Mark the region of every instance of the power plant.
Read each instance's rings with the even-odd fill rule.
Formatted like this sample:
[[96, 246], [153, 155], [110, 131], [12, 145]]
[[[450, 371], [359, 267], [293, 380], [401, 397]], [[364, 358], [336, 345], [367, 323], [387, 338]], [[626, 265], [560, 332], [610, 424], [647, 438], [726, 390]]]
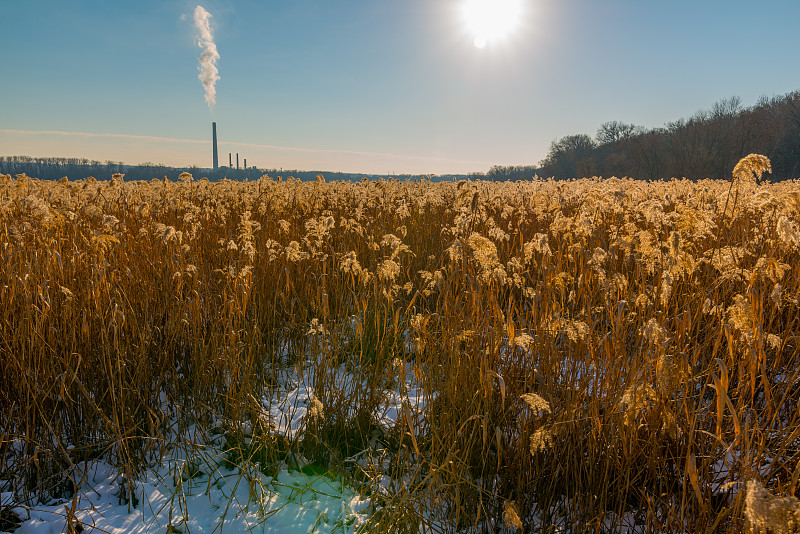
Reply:
[[[217, 135], [216, 122], [212, 122], [212, 147], [213, 167], [214, 171], [219, 169], [218, 154], [218, 140]], [[229, 163], [228, 168], [233, 170], [233, 154], [229, 152]], [[236, 153], [236, 165], [235, 169], [239, 170], [239, 155], [240, 154]], [[245, 157], [244, 162], [244, 169], [247, 169], [247, 161]]]

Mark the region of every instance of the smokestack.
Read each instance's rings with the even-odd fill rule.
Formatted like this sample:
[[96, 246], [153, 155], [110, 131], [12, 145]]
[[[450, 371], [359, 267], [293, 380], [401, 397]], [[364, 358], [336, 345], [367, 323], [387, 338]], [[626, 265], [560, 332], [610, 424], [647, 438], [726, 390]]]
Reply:
[[240, 154], [236, 153], [236, 168], [238, 171], [239, 167], [239, 155]]
[[217, 141], [216, 122], [212, 122], [212, 127], [213, 149], [213, 169], [216, 170], [218, 169], [218, 154]]
[[232, 155], [233, 154], [229, 153], [229, 168], [232, 168]]
[[246, 171], [247, 169], [247, 162], [246, 157], [243, 161], [243, 167]]

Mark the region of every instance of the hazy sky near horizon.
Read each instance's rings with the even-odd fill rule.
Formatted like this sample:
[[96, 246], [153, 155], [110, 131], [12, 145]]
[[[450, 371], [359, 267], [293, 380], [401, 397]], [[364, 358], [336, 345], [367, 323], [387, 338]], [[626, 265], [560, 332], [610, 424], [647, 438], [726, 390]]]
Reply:
[[[260, 168], [343, 171], [383, 174], [487, 171], [492, 165], [535, 165], [546, 155], [551, 140], [577, 132], [593, 135], [602, 122], [617, 120], [652, 128], [692, 114], [726, 97], [739, 96], [744, 106], [753, 106], [761, 95], [780, 95], [799, 89], [800, 0], [523, 0], [517, 26], [502, 38], [479, 49], [461, 14], [465, 0], [204, 0], [220, 57], [215, 109], [221, 165], [230, 151]], [[140, 163], [211, 167], [211, 116], [198, 75], [199, 45], [192, 15], [198, 3], [181, 0], [142, 0], [135, 2], [28, 0], [0, 4], [3, 35], [0, 56], [0, 155], [62, 156]]]

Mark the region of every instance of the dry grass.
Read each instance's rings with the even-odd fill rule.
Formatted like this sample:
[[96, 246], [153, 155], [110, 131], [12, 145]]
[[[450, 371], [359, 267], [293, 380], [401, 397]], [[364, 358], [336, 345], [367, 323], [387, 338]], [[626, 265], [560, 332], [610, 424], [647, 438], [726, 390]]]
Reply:
[[[191, 428], [219, 426], [239, 460], [267, 463], [299, 454], [347, 473], [365, 491], [374, 490], [373, 530], [401, 531], [446, 524], [450, 531], [491, 522], [521, 531], [572, 526], [577, 531], [601, 531], [633, 521], [654, 531], [736, 532], [769, 527], [745, 514], [747, 487], [759, 488], [760, 503], [775, 494], [795, 506], [800, 474], [800, 360], [798, 353], [800, 274], [800, 199], [796, 183], [759, 184], [746, 173], [765, 166], [755, 159], [732, 182], [637, 182], [623, 179], [502, 183], [363, 182], [355, 184], [263, 179], [248, 183], [183, 180], [130, 183], [122, 179], [44, 182], [24, 176], [0, 178], [0, 414], [0, 475], [21, 499], [68, 498], [79, 483], [63, 475], [71, 464], [100, 455], [116, 463], [129, 480]], [[314, 371], [316, 399], [312, 429], [293, 442], [277, 439], [261, 416], [258, 395], [287, 366]], [[388, 386], [402, 379], [409, 361], [428, 398], [422, 414], [406, 408], [395, 428], [383, 433], [372, 415]], [[340, 364], [359, 373], [350, 396], [335, 379]], [[249, 421], [255, 441], [244, 448], [240, 428]], [[388, 495], [377, 487], [387, 476], [398, 482]], [[370, 460], [355, 467], [344, 459], [358, 453]]]

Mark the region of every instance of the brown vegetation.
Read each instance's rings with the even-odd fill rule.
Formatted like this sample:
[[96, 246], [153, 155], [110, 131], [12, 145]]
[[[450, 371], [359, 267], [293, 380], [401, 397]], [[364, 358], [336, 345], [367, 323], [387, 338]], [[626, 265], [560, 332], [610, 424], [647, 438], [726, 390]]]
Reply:
[[[188, 424], [219, 425], [233, 447], [241, 447], [241, 425], [249, 421], [255, 430], [247, 452], [266, 462], [297, 453], [348, 473], [353, 484], [374, 496], [373, 530], [414, 530], [427, 521], [461, 528], [491, 520], [522, 532], [562, 525], [591, 533], [634, 522], [654, 531], [735, 532], [761, 528], [773, 494], [795, 515], [800, 475], [800, 359], [798, 355], [800, 276], [800, 196], [797, 182], [759, 183], [748, 169], [763, 169], [763, 159], [743, 162], [735, 181], [655, 182], [620, 180], [431, 183], [426, 181], [339, 183], [260, 180], [248, 183], [200, 180], [125, 182], [120, 174], [109, 181], [44, 182], [21, 175], [0, 177], [0, 458], [0, 475], [21, 498], [68, 497], [81, 483], [63, 475], [71, 464], [100, 455], [116, 463], [131, 482], [143, 466], [158, 459]], [[294, 442], [276, 439], [260, 416], [258, 396], [286, 366], [314, 371], [313, 429]], [[404, 381], [407, 361], [428, 397], [421, 414], [407, 406], [391, 431], [382, 433], [372, 415], [388, 384]], [[341, 364], [363, 379], [348, 396], [332, 378]], [[384, 476], [397, 482], [389, 494], [379, 491]], [[344, 461], [360, 452], [371, 464]]]

